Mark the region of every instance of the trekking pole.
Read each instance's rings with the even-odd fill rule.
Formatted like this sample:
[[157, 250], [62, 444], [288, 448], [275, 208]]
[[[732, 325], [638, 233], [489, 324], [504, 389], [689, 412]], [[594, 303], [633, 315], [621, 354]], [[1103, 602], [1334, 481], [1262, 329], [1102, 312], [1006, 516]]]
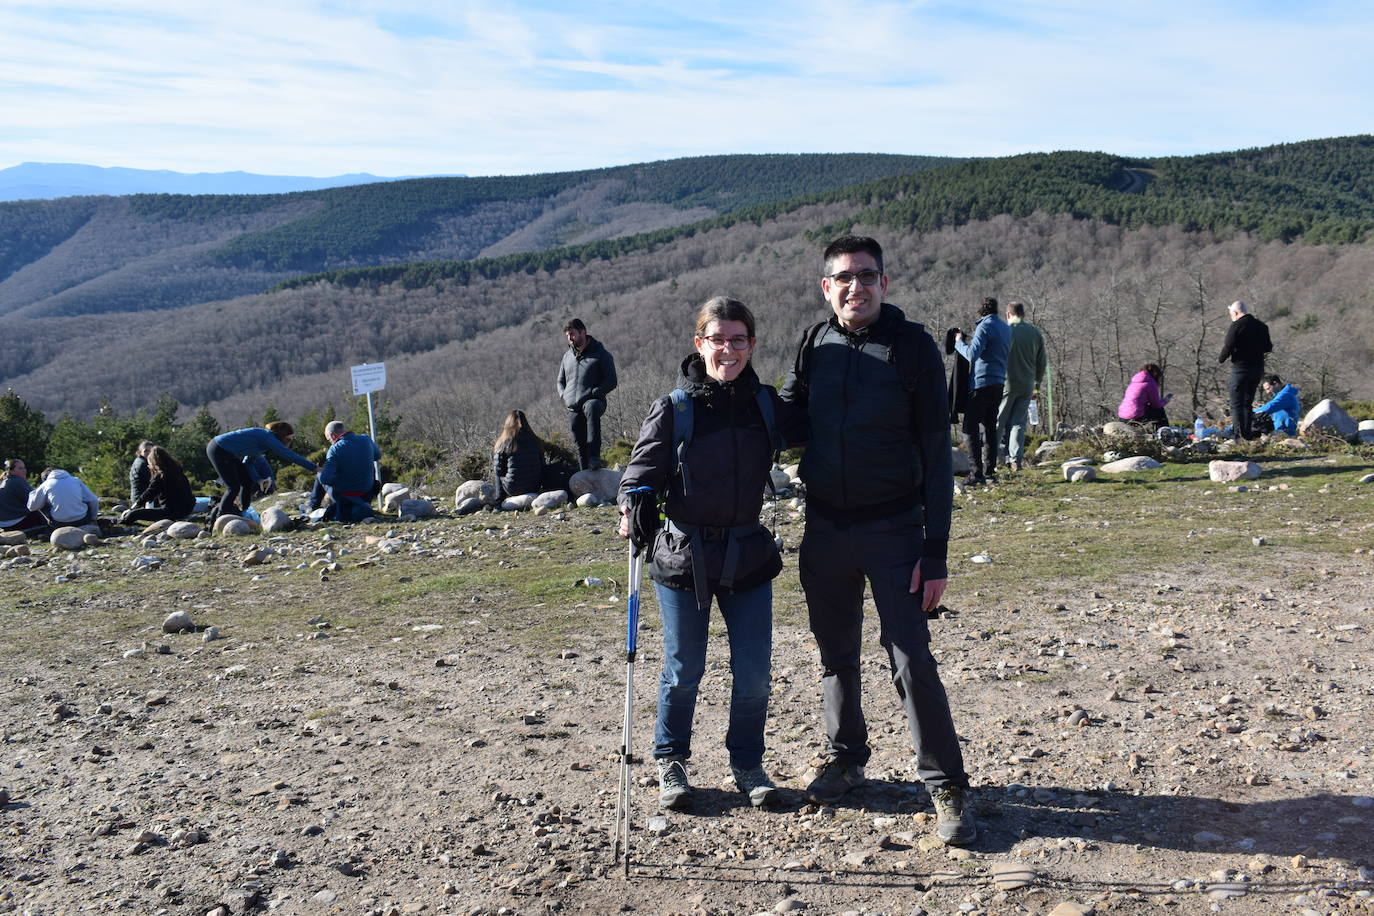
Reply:
[[[626, 686], [623, 715], [619, 773], [619, 783], [614, 834], [614, 858], [619, 859], [623, 856], [624, 877], [629, 878], [630, 858], [629, 844], [632, 796], [632, 765], [637, 762], [633, 754], [632, 727], [634, 684], [634, 667], [637, 648], [637, 637], [643, 557], [647, 544], [636, 544], [636, 538], [632, 532], [628, 565], [627, 621], [626, 636]], [[628, 492], [631, 518], [637, 517], [639, 502], [652, 493], [650, 488], [642, 487]]]

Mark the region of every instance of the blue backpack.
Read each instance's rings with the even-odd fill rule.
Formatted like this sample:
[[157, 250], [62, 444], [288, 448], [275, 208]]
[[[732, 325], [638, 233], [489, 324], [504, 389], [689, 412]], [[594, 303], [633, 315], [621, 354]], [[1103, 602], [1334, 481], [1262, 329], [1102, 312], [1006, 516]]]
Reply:
[[[694, 409], [690, 398], [685, 390], [676, 387], [669, 395], [674, 408], [674, 443], [672, 451], [672, 468], [670, 476], [681, 471], [684, 495], [690, 493], [690, 475], [686, 461], [686, 449], [692, 438], [694, 422]], [[755, 396], [775, 459], [784, 446], [775, 427], [773, 403], [766, 388], [759, 386]], [[769, 484], [771, 490], [772, 486], [770, 477]]]

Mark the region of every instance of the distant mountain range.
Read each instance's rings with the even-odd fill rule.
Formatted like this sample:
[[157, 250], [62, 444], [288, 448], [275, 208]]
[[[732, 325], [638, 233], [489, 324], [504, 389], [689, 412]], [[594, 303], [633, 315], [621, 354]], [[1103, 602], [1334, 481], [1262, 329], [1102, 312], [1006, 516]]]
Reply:
[[193, 194], [268, 194], [304, 191], [399, 180], [365, 173], [354, 173], [329, 177], [282, 176], [256, 174], [241, 171], [191, 174], [165, 170], [150, 170], [77, 164], [29, 162], [0, 170], [0, 201], [50, 199], [74, 196], [113, 196], [148, 193]]

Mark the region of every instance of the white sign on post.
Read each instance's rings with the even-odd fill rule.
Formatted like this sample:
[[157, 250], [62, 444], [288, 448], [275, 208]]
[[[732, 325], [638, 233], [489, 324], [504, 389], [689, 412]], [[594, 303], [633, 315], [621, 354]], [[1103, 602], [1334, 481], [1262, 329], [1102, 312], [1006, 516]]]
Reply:
[[354, 395], [362, 395], [385, 388], [386, 380], [385, 363], [376, 363], [374, 364], [365, 364], [351, 367], [353, 392]]

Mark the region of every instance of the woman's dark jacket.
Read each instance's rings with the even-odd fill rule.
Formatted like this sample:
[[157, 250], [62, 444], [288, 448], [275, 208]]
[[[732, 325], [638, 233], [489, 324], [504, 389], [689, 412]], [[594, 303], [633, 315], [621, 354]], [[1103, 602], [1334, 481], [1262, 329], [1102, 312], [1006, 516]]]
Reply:
[[[666, 516], [679, 526], [703, 526], [704, 567], [709, 590], [714, 594], [744, 592], [777, 577], [783, 564], [772, 534], [758, 523], [774, 453], [755, 395], [761, 384], [750, 365], [733, 382], [723, 383], [708, 378], [700, 355], [694, 353], [684, 360], [678, 385], [688, 394], [693, 412], [692, 436], [686, 450], [687, 474], [673, 474], [674, 410], [670, 397], [662, 397], [653, 402], [620, 483], [620, 504], [624, 505], [628, 491], [646, 485], [661, 497], [666, 493]], [[664, 526], [657, 534], [648, 566], [651, 579], [672, 588], [695, 591], [691, 539]], [[790, 443], [802, 439], [795, 427], [806, 422], [800, 412], [781, 402], [773, 388], [763, 385], [774, 405], [775, 427]], [[732, 585], [725, 587], [720, 582], [727, 544], [721, 530], [758, 524], [756, 529], [738, 536], [738, 553]]]
[[161, 503], [168, 511], [183, 517], [191, 514], [195, 506], [195, 497], [190, 483], [180, 467], [172, 466], [157, 474], [152, 475], [140, 501], [142, 505], [153, 506]]
[[493, 455], [493, 465], [496, 483], [503, 498], [539, 492], [544, 467], [540, 439], [528, 429], [522, 429], [511, 445], [511, 452], [495, 451]]

